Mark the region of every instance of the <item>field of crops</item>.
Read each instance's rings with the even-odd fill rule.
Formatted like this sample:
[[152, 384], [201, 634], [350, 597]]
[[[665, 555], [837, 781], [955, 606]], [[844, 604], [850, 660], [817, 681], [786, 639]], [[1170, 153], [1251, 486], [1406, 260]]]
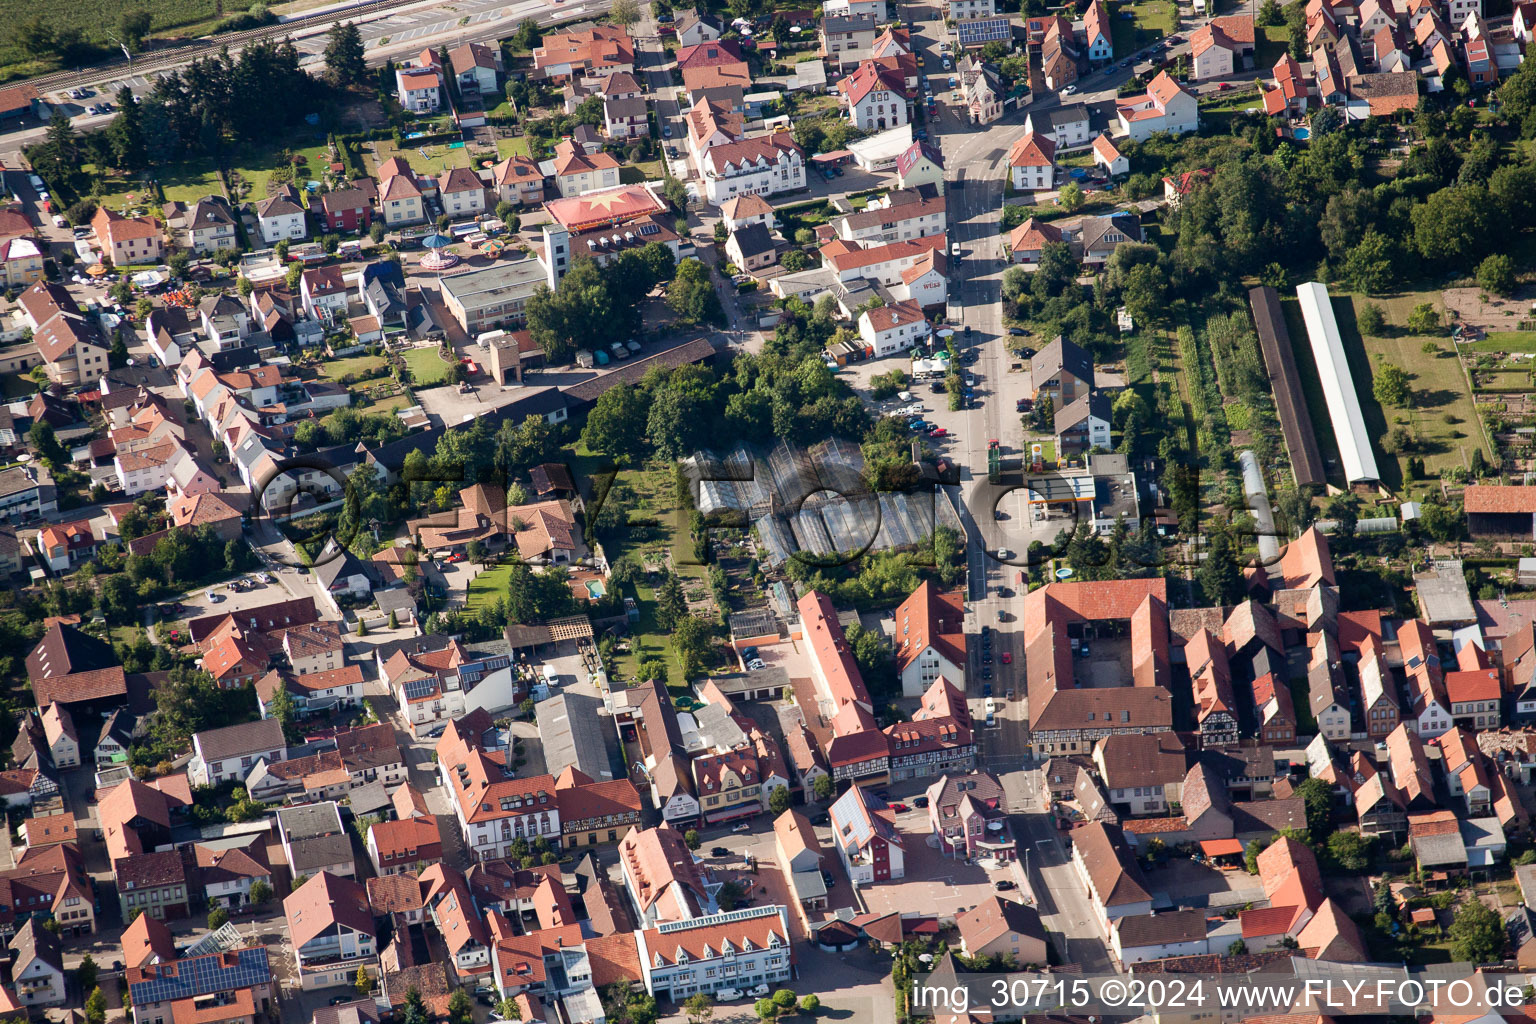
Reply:
[[[40, 4], [35, 0], [0, 0], [0, 24], [13, 27], [39, 16], [54, 29], [79, 28], [86, 40], [111, 46], [107, 33], [116, 34], [122, 14], [147, 9], [152, 15], [152, 34], [168, 34], [168, 30], [218, 19], [222, 6], [230, 15], [245, 9], [239, 2], [221, 4], [220, 0], [73, 0], [67, 3]], [[49, 72], [59, 67], [54, 58], [35, 59], [22, 48], [14, 33], [0, 31], [0, 81]], [[207, 32], [212, 25], [199, 25], [199, 32]]]

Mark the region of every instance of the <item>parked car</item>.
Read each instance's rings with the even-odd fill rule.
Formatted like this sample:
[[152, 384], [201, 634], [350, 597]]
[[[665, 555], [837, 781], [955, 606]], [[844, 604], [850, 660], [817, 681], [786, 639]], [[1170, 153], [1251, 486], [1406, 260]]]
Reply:
[[1216, 87], [1216, 91], [1228, 91], [1233, 88], [1232, 84], [1227, 82], [1220, 82]]
[[743, 822], [732, 829], [732, 833], [743, 833], [752, 831], [752, 825]]
[[741, 990], [733, 988], [720, 988], [714, 993], [714, 997], [717, 1002], [726, 1002], [738, 1000], [743, 998], [744, 994]]
[[947, 429], [940, 427], [934, 427], [929, 433], [929, 437], [940, 438], [948, 436], [948, 432]]
[[730, 856], [731, 852], [728, 848], [721, 846], [716, 846], [711, 849], [711, 855], [717, 857]]
[[1068, 96], [1076, 94], [1078, 90], [1076, 84], [1070, 84], [1061, 90], [1061, 94]]
[[929, 798], [925, 795], [914, 798], [913, 805], [920, 809], [926, 809], [929, 805]]
[[[1009, 587], [1005, 586], [998, 589], [999, 596], [1003, 598], [1010, 598], [1014, 596], [1014, 591]], [[1004, 660], [1007, 661], [1006, 655]]]
[[760, 984], [748, 990], [747, 995], [754, 998], [760, 998], [769, 995], [771, 987], [766, 984]]
[[1007, 329], [1010, 336], [1019, 336], [1021, 337], [1027, 335], [1024, 329], [1017, 327], [1011, 327]]
[[662, 134], [664, 138], [673, 138], [673, 129], [670, 123], [662, 126]]
[[891, 805], [892, 809], [898, 813], [904, 813], [911, 809], [909, 807], [906, 803], [900, 802], [896, 802]]
[[1010, 652], [1001, 652], [1000, 659], [1003, 664], [1011, 664], [1012, 660], [1012, 656]]
[[985, 683], [982, 688], [982, 693], [983, 697], [991, 698], [992, 694], [992, 685], [989, 683]]
[[999, 891], [1010, 891], [1016, 889], [1016, 883], [1010, 880], [1003, 879], [994, 882], [995, 888]]

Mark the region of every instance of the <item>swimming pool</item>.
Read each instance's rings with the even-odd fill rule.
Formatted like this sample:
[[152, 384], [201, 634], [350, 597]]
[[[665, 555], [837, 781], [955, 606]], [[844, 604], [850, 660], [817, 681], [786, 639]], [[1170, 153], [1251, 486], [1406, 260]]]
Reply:
[[591, 598], [595, 600], [600, 599], [605, 595], [606, 591], [602, 581], [598, 580], [587, 580], [584, 585]]
[[1293, 129], [1293, 138], [1304, 141], [1309, 139], [1310, 131], [1308, 127], [1303, 126]]

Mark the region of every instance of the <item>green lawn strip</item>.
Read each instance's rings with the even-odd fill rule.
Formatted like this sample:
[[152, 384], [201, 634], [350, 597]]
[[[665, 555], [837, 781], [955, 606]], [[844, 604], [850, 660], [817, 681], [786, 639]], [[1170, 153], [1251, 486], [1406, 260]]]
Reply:
[[1536, 331], [1516, 331], [1512, 332], [1493, 332], [1474, 342], [1458, 345], [1458, 349], [1480, 352], [1536, 353]]
[[322, 376], [335, 380], [347, 375], [371, 371], [387, 365], [386, 359], [381, 356], [362, 355], [325, 361], [319, 368]]

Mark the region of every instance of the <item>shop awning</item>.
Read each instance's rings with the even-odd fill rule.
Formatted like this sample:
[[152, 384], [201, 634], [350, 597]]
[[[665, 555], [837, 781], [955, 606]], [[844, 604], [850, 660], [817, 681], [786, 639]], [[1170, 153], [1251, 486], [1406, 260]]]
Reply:
[[1237, 839], [1221, 839], [1223, 840], [1202, 841], [1200, 845], [1203, 852], [1210, 856], [1239, 855], [1244, 852], [1243, 846]]

